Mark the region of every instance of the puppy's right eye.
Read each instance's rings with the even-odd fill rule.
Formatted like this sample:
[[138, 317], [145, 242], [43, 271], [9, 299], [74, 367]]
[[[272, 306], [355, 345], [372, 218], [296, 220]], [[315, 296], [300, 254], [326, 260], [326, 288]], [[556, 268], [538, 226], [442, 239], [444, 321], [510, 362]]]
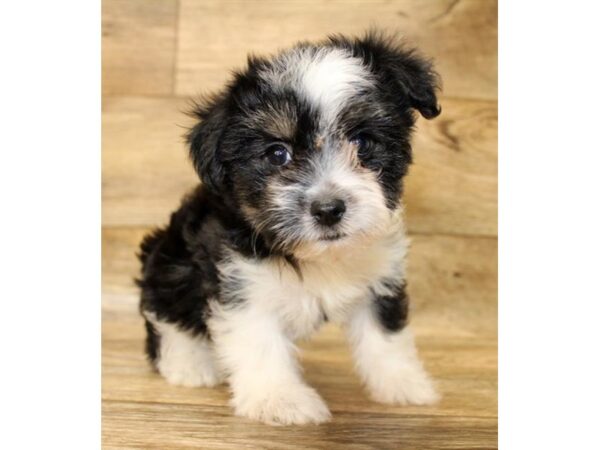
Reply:
[[292, 160], [291, 155], [288, 149], [284, 145], [280, 144], [275, 144], [268, 147], [266, 151], [266, 156], [269, 163], [275, 166], [283, 166], [287, 164]]

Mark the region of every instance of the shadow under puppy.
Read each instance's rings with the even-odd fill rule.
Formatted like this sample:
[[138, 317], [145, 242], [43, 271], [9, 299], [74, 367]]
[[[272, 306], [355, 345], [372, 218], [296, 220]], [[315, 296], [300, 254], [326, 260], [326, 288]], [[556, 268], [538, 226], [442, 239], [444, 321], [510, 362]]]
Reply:
[[141, 311], [146, 320], [148, 357], [159, 372], [171, 383], [189, 386], [212, 386], [227, 380], [232, 392], [232, 404], [237, 414], [272, 424], [320, 423], [330, 418], [329, 410], [317, 392], [303, 381], [293, 341], [310, 336], [325, 320], [341, 324], [347, 332], [358, 372], [374, 400], [389, 403], [430, 404], [438, 398], [418, 357], [407, 322], [408, 305], [404, 264], [407, 248], [401, 206], [402, 180], [411, 161], [410, 139], [417, 111], [429, 120], [441, 113], [436, 100], [437, 78], [429, 62], [386, 37], [373, 33], [359, 39], [336, 36], [315, 44], [302, 43], [269, 59], [251, 57], [221, 93], [202, 102], [194, 112], [200, 121], [188, 135], [192, 160], [203, 182], [172, 215], [169, 225], [148, 235], [141, 245]]

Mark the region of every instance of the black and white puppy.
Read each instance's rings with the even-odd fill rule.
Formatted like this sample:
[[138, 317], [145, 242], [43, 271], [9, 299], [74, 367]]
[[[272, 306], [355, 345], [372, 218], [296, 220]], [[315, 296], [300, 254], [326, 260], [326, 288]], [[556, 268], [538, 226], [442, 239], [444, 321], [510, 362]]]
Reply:
[[303, 381], [296, 357], [295, 341], [312, 335], [325, 320], [341, 324], [347, 332], [357, 370], [374, 400], [388, 403], [430, 404], [438, 397], [419, 359], [407, 323], [408, 304], [404, 262], [408, 246], [402, 219], [401, 184], [411, 160], [410, 139], [417, 111], [429, 120], [441, 113], [436, 100], [437, 78], [430, 63], [390, 39], [372, 33], [359, 40], [336, 36], [315, 44], [302, 43], [269, 59], [252, 57], [221, 93], [201, 103], [194, 112], [200, 122], [187, 135], [192, 159], [203, 182], [171, 217], [169, 225], [146, 236], [141, 246], [141, 311], [146, 320], [148, 356], [155, 367], [170, 383], [188, 386], [212, 386], [227, 380], [232, 392], [232, 404], [237, 414], [269, 423], [296, 424], [325, 422], [331, 415], [318, 393]]

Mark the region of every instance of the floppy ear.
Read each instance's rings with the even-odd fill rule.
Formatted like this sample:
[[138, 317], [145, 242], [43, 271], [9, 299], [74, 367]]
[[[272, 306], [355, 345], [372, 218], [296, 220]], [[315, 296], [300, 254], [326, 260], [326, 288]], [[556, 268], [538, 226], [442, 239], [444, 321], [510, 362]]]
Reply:
[[406, 94], [410, 100], [411, 107], [419, 111], [422, 116], [427, 119], [431, 119], [437, 117], [441, 112], [441, 108], [438, 104], [436, 92], [438, 88], [438, 75], [433, 70], [432, 63], [417, 55], [412, 51], [407, 51], [400, 49], [393, 49], [387, 57], [382, 63], [383, 67], [387, 67], [391, 75], [395, 81]]
[[384, 86], [391, 87], [399, 92], [398, 101], [420, 112], [423, 117], [430, 119], [438, 116], [441, 112], [436, 93], [439, 89], [439, 76], [434, 70], [431, 62], [417, 54], [415, 50], [404, 47], [391, 38], [375, 33], [370, 33], [365, 37], [352, 42], [352, 49], [354, 54], [363, 58], [368, 66], [379, 79]]
[[192, 128], [186, 137], [188, 143], [190, 147], [190, 156], [195, 168], [203, 183], [210, 189], [217, 192], [222, 189], [224, 181], [224, 169], [219, 157], [219, 150], [221, 138], [226, 127], [226, 110], [223, 99], [217, 98], [213, 98], [204, 105], [196, 104], [194, 110], [189, 114], [201, 121]]

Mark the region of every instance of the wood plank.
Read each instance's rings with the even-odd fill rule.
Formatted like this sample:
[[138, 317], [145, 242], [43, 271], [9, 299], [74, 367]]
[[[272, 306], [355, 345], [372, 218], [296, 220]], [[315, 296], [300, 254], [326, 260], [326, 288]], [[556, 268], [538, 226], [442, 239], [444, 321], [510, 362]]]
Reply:
[[374, 0], [366, 2], [361, 0], [311, 0], [282, 2], [278, 0], [207, 0], [203, 1], [181, 0], [180, 24], [177, 57], [176, 93], [180, 95], [192, 95], [221, 88], [232, 69], [242, 67], [248, 53], [268, 54], [302, 40], [317, 40], [333, 33], [359, 35], [372, 26], [402, 35], [436, 61], [436, 65], [443, 79], [445, 95], [450, 96], [497, 100], [497, 2], [493, 0], [445, 0], [435, 1], [409, 0]]
[[183, 194], [199, 181], [188, 160], [183, 137], [185, 126], [189, 124], [189, 120], [184, 114], [187, 101], [168, 98], [135, 98], [113, 97], [104, 99], [103, 110], [103, 141], [102, 162], [103, 184], [102, 189], [103, 203], [102, 216], [103, 224], [161, 224], [166, 222], [170, 214], [178, 205]]
[[172, 94], [174, 83], [175, 46], [177, 17], [177, 0], [148, 1], [144, 0], [102, 0], [102, 87], [103, 95], [127, 94], [145, 94], [149, 95]]
[[429, 415], [338, 413], [332, 422], [318, 426], [288, 427], [270, 427], [230, 415], [225, 405], [218, 408], [201, 405], [117, 402], [105, 401], [103, 405], [103, 449], [190, 449], [194, 448], [213, 449], [257, 448], [264, 449], [318, 449], [329, 450], [333, 448], [348, 449], [397, 449], [401, 448], [422, 449], [497, 449], [496, 427], [498, 422], [493, 418], [467, 417], [449, 418]]
[[414, 141], [414, 162], [407, 177], [405, 193], [406, 216], [409, 230], [416, 233], [448, 233], [497, 236], [497, 102], [455, 101], [447, 99], [442, 101], [442, 114], [433, 121], [419, 120]]
[[[414, 146], [415, 162], [408, 177], [406, 191], [407, 220], [409, 232], [464, 234], [495, 236], [497, 232], [497, 112], [496, 102], [442, 99], [443, 114], [434, 121], [419, 120]], [[191, 122], [183, 113], [189, 105], [186, 99], [154, 98], [115, 98], [106, 98], [103, 107], [103, 225], [149, 225], [165, 223], [171, 213], [178, 205], [182, 195], [197, 183], [197, 179], [188, 161], [182, 135]]]

